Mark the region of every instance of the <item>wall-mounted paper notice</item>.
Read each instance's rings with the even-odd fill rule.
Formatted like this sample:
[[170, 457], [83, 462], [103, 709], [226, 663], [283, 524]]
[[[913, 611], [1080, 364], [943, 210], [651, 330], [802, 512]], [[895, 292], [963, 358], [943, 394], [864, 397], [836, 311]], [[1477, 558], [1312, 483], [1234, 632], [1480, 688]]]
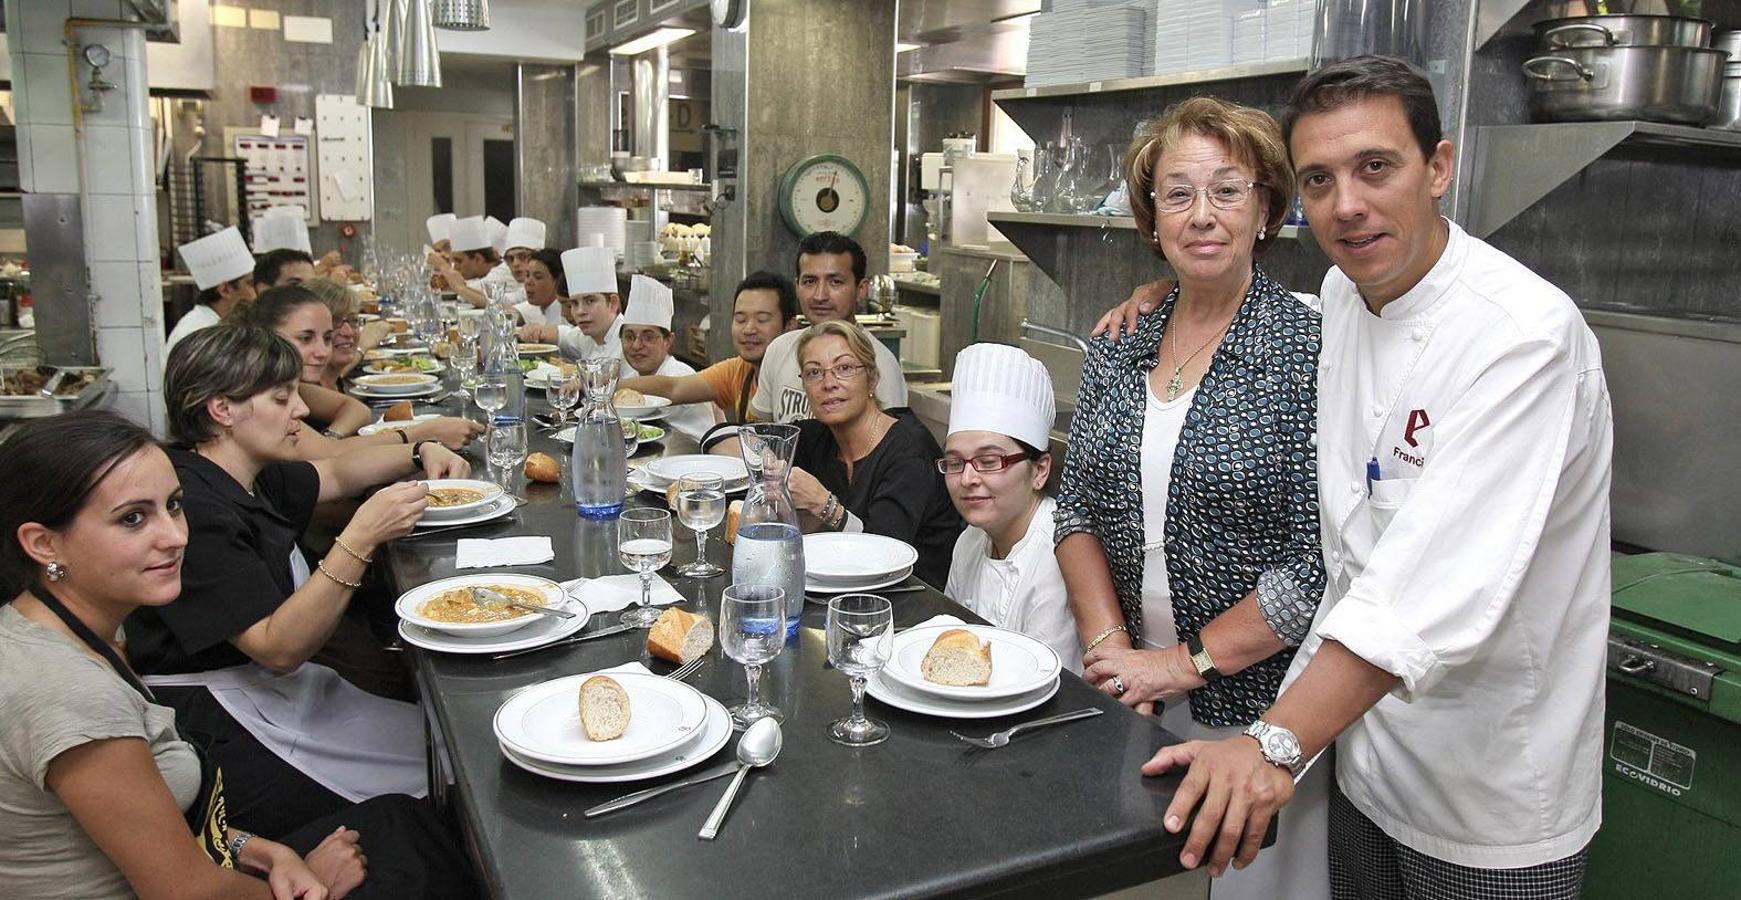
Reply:
[[259, 130], [260, 134], [269, 137], [277, 137], [280, 132], [280, 125], [277, 117], [269, 114], [263, 114], [260, 121]]
[[214, 26], [220, 27], [243, 28], [247, 27], [247, 9], [239, 6], [212, 6], [211, 11], [211, 21]]
[[280, 14], [274, 10], [250, 9], [249, 15], [250, 26], [255, 29], [266, 30], [278, 30], [280, 23]]
[[293, 126], [293, 132], [298, 135], [307, 136], [312, 135], [314, 128], [314, 124], [313, 119], [299, 116], [295, 118]]
[[282, 18], [284, 40], [292, 42], [299, 42], [329, 44], [333, 43], [332, 19], [324, 17], [314, 17], [286, 15]]

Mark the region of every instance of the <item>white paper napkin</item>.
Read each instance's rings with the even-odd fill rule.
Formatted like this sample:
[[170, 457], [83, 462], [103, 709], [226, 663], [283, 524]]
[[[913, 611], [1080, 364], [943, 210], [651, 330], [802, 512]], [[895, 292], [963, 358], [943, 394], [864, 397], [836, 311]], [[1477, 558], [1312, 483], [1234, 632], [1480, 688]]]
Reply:
[[941, 625], [965, 625], [964, 620], [949, 614], [940, 614], [911, 627], [914, 628], [922, 628]]
[[555, 556], [551, 539], [547, 536], [524, 536], [494, 539], [461, 538], [457, 543], [456, 560], [456, 569], [483, 568], [531, 565], [551, 561]]
[[633, 661], [623, 664], [598, 670], [594, 674], [622, 673], [643, 674], [653, 674], [645, 665], [638, 661]]
[[[637, 574], [622, 574], [589, 579], [575, 579], [564, 583], [563, 587], [572, 595], [582, 599], [590, 613], [620, 611], [638, 603], [641, 595], [640, 578]], [[680, 602], [685, 598], [661, 577], [656, 575], [651, 578], [650, 593], [650, 605], [663, 606]]]

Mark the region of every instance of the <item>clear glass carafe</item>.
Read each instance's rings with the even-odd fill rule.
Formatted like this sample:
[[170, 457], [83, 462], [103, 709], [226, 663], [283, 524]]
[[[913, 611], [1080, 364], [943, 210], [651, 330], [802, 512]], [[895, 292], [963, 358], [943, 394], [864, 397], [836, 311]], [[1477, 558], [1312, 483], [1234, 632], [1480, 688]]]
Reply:
[[620, 370], [621, 359], [600, 357], [583, 361], [580, 365], [586, 398], [584, 408], [575, 425], [575, 438], [571, 451], [571, 477], [578, 515], [584, 518], [611, 519], [621, 515], [626, 491], [627, 451], [621, 419], [614, 407], [613, 398]]
[[1030, 212], [1034, 210], [1033, 201], [1034, 171], [1029, 155], [1023, 154], [1017, 157], [1015, 172], [1010, 192], [1010, 198], [1012, 205], [1017, 211]]
[[751, 485], [742, 508], [733, 553], [732, 577], [734, 585], [767, 585], [785, 590], [787, 616], [786, 629], [788, 637], [795, 633], [804, 605], [805, 572], [802, 535], [796, 510], [788, 489], [788, 477], [795, 455], [799, 431], [796, 425], [760, 423], [741, 426], [738, 431], [741, 451], [751, 477]]
[[1058, 175], [1054, 147], [1048, 142], [1034, 149], [1033, 178], [1031, 192], [1031, 210], [1038, 212], [1052, 211]]

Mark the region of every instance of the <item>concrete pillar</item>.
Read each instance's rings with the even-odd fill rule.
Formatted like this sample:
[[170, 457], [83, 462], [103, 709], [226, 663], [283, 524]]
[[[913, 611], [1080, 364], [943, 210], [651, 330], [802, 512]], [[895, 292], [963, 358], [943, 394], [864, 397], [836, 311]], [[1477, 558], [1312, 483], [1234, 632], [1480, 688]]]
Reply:
[[576, 67], [572, 65], [552, 65], [525, 63], [517, 65], [516, 127], [516, 147], [519, 158], [518, 203], [519, 214], [544, 221], [548, 227], [547, 243], [551, 248], [566, 249], [575, 246], [576, 234], [577, 179], [576, 162]]
[[[13, 63], [12, 81], [18, 130], [21, 182], [28, 210], [44, 208], [56, 198], [76, 198], [83, 245], [56, 244], [55, 231], [27, 213], [28, 249], [34, 267], [53, 267], [83, 255], [83, 286], [74, 273], [63, 289], [39, 300], [39, 333], [52, 361], [71, 362], [89, 358], [113, 370], [117, 408], [161, 434], [164, 414], [161, 392], [163, 334], [155, 194], [153, 125], [149, 114], [145, 36], [137, 27], [76, 26], [73, 46], [68, 47], [63, 30], [68, 18], [117, 19], [123, 14], [121, 0], [6, 0], [7, 38]], [[97, 43], [107, 48], [112, 59], [100, 75], [115, 88], [100, 94], [101, 109], [80, 109], [100, 98], [87, 88], [92, 71], [80, 51]], [[57, 221], [66, 226], [75, 206], [67, 201]], [[89, 323], [85, 335], [68, 332], [81, 321]]]

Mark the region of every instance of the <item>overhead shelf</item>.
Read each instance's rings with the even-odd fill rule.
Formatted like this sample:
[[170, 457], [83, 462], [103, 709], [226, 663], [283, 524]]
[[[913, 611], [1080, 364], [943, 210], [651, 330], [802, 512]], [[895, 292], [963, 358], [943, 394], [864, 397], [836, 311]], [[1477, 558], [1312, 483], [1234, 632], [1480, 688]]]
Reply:
[[1132, 91], [1302, 73], [1309, 69], [1309, 59], [1301, 58], [1234, 65], [1160, 75], [997, 90], [992, 92], [993, 102], [1015, 101], [1046, 98], [1059, 98], [1115, 92]]
[[[995, 225], [1008, 224], [1079, 228], [1112, 229], [1136, 231], [1136, 223], [1134, 217], [1036, 212], [994, 211], [988, 213], [988, 221]], [[1303, 226], [1283, 225], [1277, 236], [1281, 239], [1299, 239], [1306, 232]]]
[[659, 183], [608, 181], [580, 181], [579, 186], [583, 188], [600, 189], [612, 189], [665, 190], [687, 192], [703, 192], [711, 190], [711, 185], [704, 183]]
[[1477, 131], [1473, 194], [1469, 222], [1471, 232], [1478, 237], [1487, 237], [1568, 180], [1622, 144], [1641, 144], [1685, 151], [1704, 150], [1741, 157], [1741, 132], [1639, 121], [1618, 121], [1484, 126]]

